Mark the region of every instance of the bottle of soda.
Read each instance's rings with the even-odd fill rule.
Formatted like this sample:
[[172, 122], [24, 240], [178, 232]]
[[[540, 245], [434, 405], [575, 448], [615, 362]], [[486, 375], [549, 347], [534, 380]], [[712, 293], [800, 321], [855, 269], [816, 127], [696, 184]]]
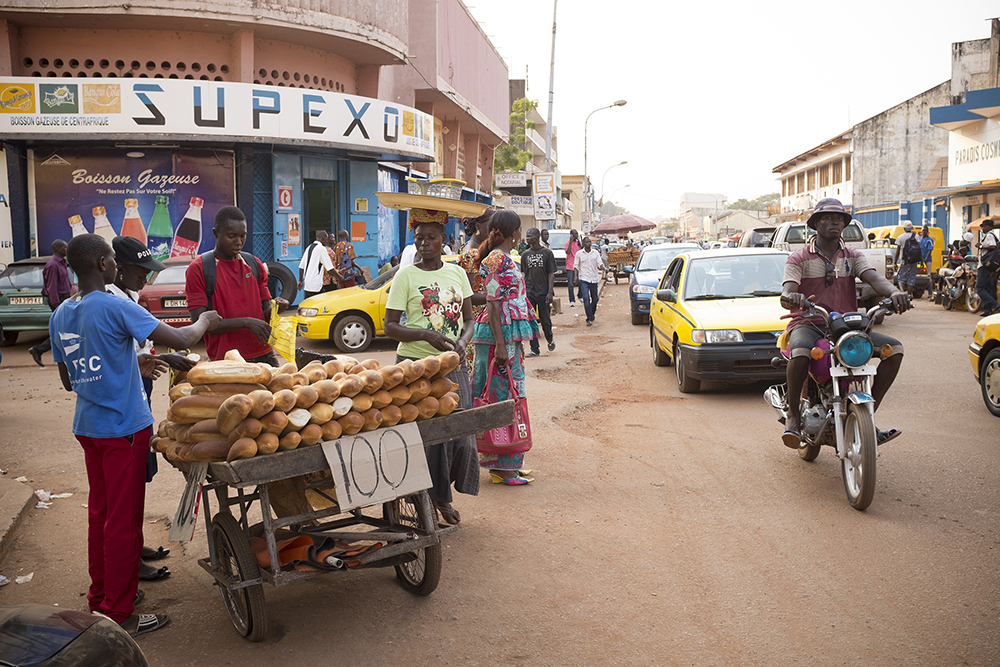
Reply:
[[204, 204], [203, 199], [196, 197], [191, 197], [189, 210], [176, 230], [170, 255], [170, 258], [197, 255], [201, 243], [202, 231], [201, 211]]
[[170, 254], [170, 246], [173, 235], [173, 228], [167, 207], [168, 196], [160, 195], [155, 197], [156, 205], [148, 229], [147, 245], [156, 260], [161, 261], [167, 258]]
[[73, 215], [68, 218], [68, 221], [71, 227], [72, 235], [74, 237], [88, 233], [80, 215]]
[[122, 236], [129, 236], [137, 239], [145, 245], [147, 242], [147, 235], [145, 227], [138, 213], [138, 200], [133, 198], [124, 200], [124, 204], [126, 211], [121, 232]]
[[94, 233], [103, 237], [110, 243], [117, 234], [115, 232], [111, 225], [106, 213], [105, 207], [98, 206], [91, 209], [95, 219], [94, 229]]

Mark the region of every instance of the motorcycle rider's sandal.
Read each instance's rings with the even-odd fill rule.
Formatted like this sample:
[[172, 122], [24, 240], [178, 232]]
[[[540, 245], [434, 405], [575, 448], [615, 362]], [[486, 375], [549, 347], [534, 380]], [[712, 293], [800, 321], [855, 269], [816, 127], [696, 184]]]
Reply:
[[877, 430], [877, 444], [882, 445], [892, 440], [901, 435], [902, 431], [895, 429], [890, 429], [886, 431]]
[[799, 449], [801, 442], [801, 435], [799, 431], [788, 429], [783, 432], [781, 437], [783, 444], [787, 447], [794, 449]]

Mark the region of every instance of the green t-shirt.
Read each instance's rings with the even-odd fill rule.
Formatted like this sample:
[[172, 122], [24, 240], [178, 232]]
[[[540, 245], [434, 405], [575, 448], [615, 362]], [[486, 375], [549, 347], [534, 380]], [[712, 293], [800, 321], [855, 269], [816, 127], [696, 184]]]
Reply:
[[[463, 328], [462, 306], [464, 299], [472, 296], [472, 289], [465, 271], [457, 265], [446, 263], [437, 271], [425, 271], [414, 265], [405, 266], [398, 270], [393, 280], [386, 308], [404, 312], [406, 316], [406, 328], [433, 329], [454, 340], [460, 336]], [[420, 358], [440, 354], [441, 351], [424, 341], [400, 342], [396, 352], [403, 357]]]

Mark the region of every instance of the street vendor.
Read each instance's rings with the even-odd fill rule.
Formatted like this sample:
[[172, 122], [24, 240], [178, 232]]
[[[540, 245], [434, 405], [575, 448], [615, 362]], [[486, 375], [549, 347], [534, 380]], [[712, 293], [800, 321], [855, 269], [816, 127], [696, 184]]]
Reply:
[[215, 311], [204, 311], [193, 324], [178, 329], [159, 321], [134, 302], [106, 293], [106, 285], [115, 281], [117, 270], [114, 250], [103, 237], [91, 233], [74, 237], [67, 246], [67, 260], [79, 279], [79, 293], [54, 312], [49, 325], [53, 353], [64, 388], [77, 394], [72, 430], [83, 448], [90, 492], [88, 499], [88, 537], [89, 571], [92, 582], [87, 596], [90, 610], [108, 616], [133, 636], [161, 629], [170, 619], [164, 615], [134, 614], [142, 539], [146, 464], [153, 421], [140, 376], [134, 341], [149, 339], [158, 344], [179, 348], [190, 347], [222, 320]]

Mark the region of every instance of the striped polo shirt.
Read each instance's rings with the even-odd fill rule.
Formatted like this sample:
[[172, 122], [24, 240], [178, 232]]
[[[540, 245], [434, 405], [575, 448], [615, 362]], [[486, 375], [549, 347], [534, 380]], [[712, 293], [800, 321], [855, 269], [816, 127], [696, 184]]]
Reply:
[[[854, 278], [873, 268], [863, 254], [857, 250], [847, 247], [841, 239], [838, 249], [832, 258], [825, 257], [816, 247], [815, 235], [806, 245], [790, 255], [786, 261], [783, 279], [783, 283], [791, 282], [798, 283], [800, 292], [808, 297], [815, 296], [812, 301], [829, 311], [842, 313], [856, 311], [858, 307]], [[811, 320], [796, 315], [788, 325], [789, 330], [808, 323], [823, 326], [821, 317]], [[831, 271], [832, 283], [827, 287], [828, 267]]]

